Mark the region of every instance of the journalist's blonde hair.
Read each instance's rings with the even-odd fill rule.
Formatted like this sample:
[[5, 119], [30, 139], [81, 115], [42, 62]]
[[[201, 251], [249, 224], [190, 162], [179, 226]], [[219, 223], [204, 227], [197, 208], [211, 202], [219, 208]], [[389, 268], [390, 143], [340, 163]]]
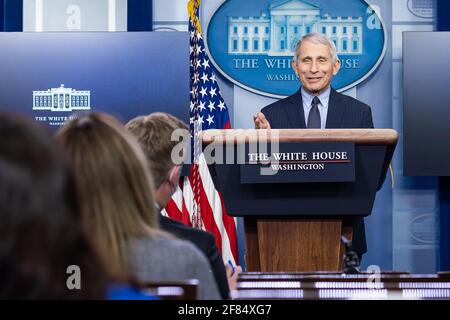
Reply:
[[129, 238], [134, 237], [148, 236], [153, 237], [164, 232], [158, 230], [157, 212], [154, 206], [152, 178], [145, 161], [145, 157], [138, 143], [130, 133], [115, 119], [109, 115], [98, 113], [88, 113], [72, 120], [61, 128], [56, 137], [65, 150], [65, 154], [74, 171], [75, 179], [80, 191], [80, 203], [82, 219], [87, 231], [93, 238], [100, 250], [111, 275], [121, 279], [130, 275], [126, 242]]

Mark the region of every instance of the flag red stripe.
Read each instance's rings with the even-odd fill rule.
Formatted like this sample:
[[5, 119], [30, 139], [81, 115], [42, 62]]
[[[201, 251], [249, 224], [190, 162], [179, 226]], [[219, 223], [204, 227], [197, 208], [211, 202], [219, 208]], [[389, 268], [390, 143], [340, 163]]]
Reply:
[[182, 219], [180, 221], [184, 224], [191, 226], [192, 226], [190, 219], [189, 211], [188, 210], [183, 196], [182, 199]]
[[222, 194], [218, 192], [219, 195], [222, 208], [222, 216], [223, 224], [228, 235], [228, 238], [230, 242], [230, 246], [232, 253], [233, 256], [236, 262], [238, 261], [237, 239], [235, 219], [227, 214]]
[[[222, 253], [222, 238], [219, 230], [216, 224], [211, 206], [209, 202], [203, 186], [202, 180], [200, 179], [199, 187], [200, 197], [200, 207], [201, 215], [203, 222], [203, 224], [206, 230], [213, 233], [215, 237], [217, 247]], [[191, 175], [189, 178], [191, 185], [193, 185], [193, 179]]]
[[179, 209], [177, 205], [173, 199], [171, 198], [167, 204], [165, 208], [166, 211], [170, 218], [174, 219], [178, 221], [181, 221], [182, 217], [182, 213]]

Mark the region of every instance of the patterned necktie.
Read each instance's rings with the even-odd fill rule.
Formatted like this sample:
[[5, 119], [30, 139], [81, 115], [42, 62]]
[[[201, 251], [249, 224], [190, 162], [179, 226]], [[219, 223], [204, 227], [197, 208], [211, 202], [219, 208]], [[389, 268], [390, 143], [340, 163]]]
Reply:
[[319, 97], [315, 96], [312, 101], [312, 108], [311, 108], [309, 113], [308, 118], [307, 128], [321, 128], [321, 124], [320, 113], [318, 108], [318, 104], [320, 103]]

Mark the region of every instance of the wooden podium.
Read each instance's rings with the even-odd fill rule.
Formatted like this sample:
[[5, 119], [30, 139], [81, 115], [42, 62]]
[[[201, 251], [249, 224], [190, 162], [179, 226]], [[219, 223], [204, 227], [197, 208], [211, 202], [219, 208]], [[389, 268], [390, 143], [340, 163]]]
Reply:
[[[292, 129], [269, 130], [209, 130], [202, 133], [204, 151], [214, 148], [222, 148], [223, 159], [230, 155], [224, 163], [217, 162], [209, 165], [211, 175], [217, 189], [222, 193], [228, 215], [244, 217], [247, 252], [246, 257], [246, 271], [282, 271], [287, 272], [342, 271], [342, 260], [344, 249], [340, 240], [342, 235], [352, 240], [352, 217], [369, 215], [372, 209], [376, 192], [383, 184], [398, 138], [397, 131], [390, 129]], [[266, 183], [250, 184], [241, 182], [241, 164], [239, 164], [239, 151], [251, 144], [276, 143], [308, 143], [313, 145], [323, 142], [351, 142], [354, 146], [354, 181], [316, 182]], [[217, 156], [218, 152], [213, 153], [213, 157]]]

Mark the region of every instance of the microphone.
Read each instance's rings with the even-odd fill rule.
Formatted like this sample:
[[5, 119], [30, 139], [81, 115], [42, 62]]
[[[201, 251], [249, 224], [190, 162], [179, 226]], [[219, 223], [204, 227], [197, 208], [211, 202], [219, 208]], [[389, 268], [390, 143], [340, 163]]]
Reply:
[[346, 274], [355, 274], [360, 273], [359, 268], [359, 259], [357, 254], [353, 251], [351, 242], [344, 236], [341, 236], [341, 242], [344, 244], [345, 248], [345, 252], [343, 258], [343, 272]]

